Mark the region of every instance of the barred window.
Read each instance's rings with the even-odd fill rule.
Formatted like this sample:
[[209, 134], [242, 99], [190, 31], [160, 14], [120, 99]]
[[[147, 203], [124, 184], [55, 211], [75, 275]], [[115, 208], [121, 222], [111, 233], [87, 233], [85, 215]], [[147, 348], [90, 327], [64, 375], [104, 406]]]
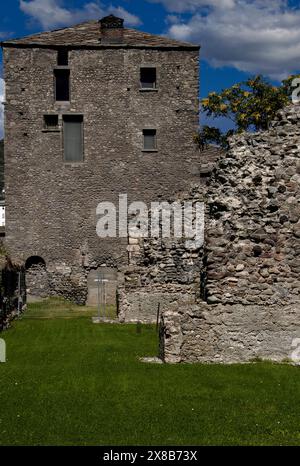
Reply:
[[44, 115], [44, 128], [47, 129], [51, 130], [52, 129], [58, 129], [58, 115], [51, 114], [53, 115]]

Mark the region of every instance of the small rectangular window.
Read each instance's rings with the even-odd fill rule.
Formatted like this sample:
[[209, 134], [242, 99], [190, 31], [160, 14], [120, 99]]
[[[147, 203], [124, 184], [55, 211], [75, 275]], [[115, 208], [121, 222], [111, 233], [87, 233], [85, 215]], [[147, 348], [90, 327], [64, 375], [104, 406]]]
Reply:
[[58, 115], [44, 115], [44, 128], [47, 129], [51, 130], [58, 129]]
[[141, 88], [144, 89], [155, 89], [156, 87], [156, 68], [152, 67], [148, 67], [148, 68], [145, 67], [140, 69], [140, 74]]
[[64, 48], [60, 49], [59, 49], [57, 53], [57, 65], [60, 66], [68, 66], [68, 50]]
[[70, 71], [67, 69], [57, 69], [54, 71], [55, 77], [55, 97], [56, 101], [69, 101], [70, 99]]
[[83, 115], [64, 115], [63, 118], [64, 147], [64, 160], [67, 162], [79, 162], [83, 161]]
[[156, 130], [154, 129], [144, 129], [143, 132], [143, 137], [144, 141], [143, 146], [143, 150], [148, 151], [156, 150], [157, 148], [157, 143]]

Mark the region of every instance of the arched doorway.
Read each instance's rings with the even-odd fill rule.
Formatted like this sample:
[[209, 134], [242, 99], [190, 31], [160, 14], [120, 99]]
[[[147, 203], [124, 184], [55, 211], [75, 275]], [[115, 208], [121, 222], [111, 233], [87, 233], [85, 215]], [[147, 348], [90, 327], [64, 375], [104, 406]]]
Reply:
[[32, 256], [28, 258], [25, 263], [25, 269], [27, 270], [32, 267], [35, 266], [41, 266], [45, 268], [46, 266], [45, 260], [39, 256]]
[[30, 302], [36, 301], [42, 298], [49, 296], [49, 283], [45, 260], [39, 256], [31, 256], [27, 258], [25, 263], [26, 277], [26, 281], [27, 301]]

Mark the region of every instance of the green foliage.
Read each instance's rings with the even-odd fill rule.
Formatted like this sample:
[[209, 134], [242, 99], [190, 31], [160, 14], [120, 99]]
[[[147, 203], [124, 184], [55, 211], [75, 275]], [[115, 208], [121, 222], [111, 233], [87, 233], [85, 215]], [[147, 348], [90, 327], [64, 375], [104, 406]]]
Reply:
[[226, 148], [228, 143], [228, 137], [235, 133], [239, 133], [249, 130], [254, 129], [255, 131], [266, 130], [278, 111], [289, 103], [291, 94], [293, 89], [292, 85], [292, 81], [296, 76], [291, 76], [285, 80], [278, 87], [274, 86], [261, 76], [259, 75], [244, 82], [236, 84], [220, 93], [212, 92], [201, 102], [203, 111], [207, 116], [215, 118], [220, 117], [224, 117], [230, 119], [234, 125], [234, 129], [226, 133], [223, 133], [215, 127], [204, 126], [201, 132], [195, 136], [195, 141], [202, 150], [208, 143], [214, 143]]
[[208, 144], [216, 144], [220, 146], [224, 149], [228, 149], [228, 138], [234, 134], [234, 130], [230, 130], [223, 134], [219, 128], [209, 126], [205, 125], [199, 133], [194, 136], [194, 142], [198, 145], [201, 150], [204, 150]]
[[3, 241], [4, 240], [0, 239], [0, 258], [5, 257], [7, 255], [7, 251]]
[[[14, 322], [12, 328], [1, 334], [7, 344], [7, 362], [0, 365], [0, 396], [1, 402], [0, 445], [238, 445], [300, 445], [299, 425], [300, 411], [299, 395], [300, 391], [299, 368], [287, 365], [279, 365], [268, 363], [234, 365], [200, 364], [161, 365], [140, 363], [139, 357], [156, 356], [158, 344], [155, 326], [142, 325], [141, 333], [137, 334], [135, 325], [92, 324], [83, 307], [65, 309], [65, 318], [32, 318], [35, 312], [53, 315], [58, 313], [58, 308], [63, 311], [61, 301], [49, 301], [44, 305], [29, 305], [30, 316]], [[69, 318], [74, 310], [79, 317]]]
[[300, 75], [291, 75], [286, 79], [282, 81], [282, 85], [283, 91], [290, 99], [292, 94], [292, 93], [295, 88], [293, 85], [293, 80], [296, 78], [300, 79]]

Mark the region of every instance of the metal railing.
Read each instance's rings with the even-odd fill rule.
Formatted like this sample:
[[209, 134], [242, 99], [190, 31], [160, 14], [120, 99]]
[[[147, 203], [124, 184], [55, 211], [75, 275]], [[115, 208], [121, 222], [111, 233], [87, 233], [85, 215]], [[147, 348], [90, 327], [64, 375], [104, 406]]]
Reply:
[[21, 267], [13, 265], [10, 260], [7, 262], [0, 274], [0, 331], [6, 327], [11, 319], [12, 318], [21, 314], [26, 303], [26, 292], [25, 273], [25, 269]]

